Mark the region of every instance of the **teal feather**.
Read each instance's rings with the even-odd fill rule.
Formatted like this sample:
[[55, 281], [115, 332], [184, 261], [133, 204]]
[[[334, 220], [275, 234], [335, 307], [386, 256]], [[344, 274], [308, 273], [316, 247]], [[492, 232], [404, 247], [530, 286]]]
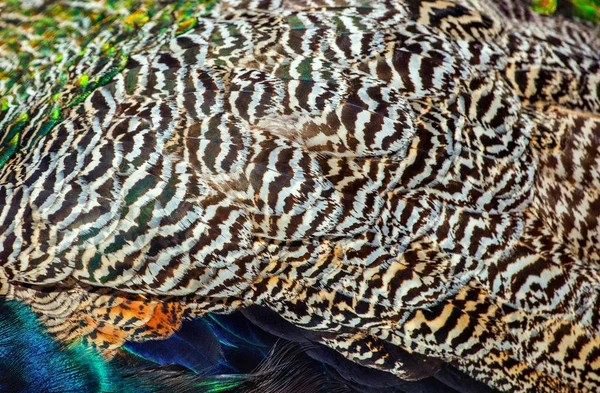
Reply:
[[78, 344], [62, 347], [45, 332], [30, 309], [14, 301], [0, 302], [0, 392], [26, 392], [37, 393], [42, 392], [73, 393], [118, 392], [129, 393], [151, 391], [142, 389], [124, 378], [98, 354]]
[[34, 313], [27, 307], [15, 301], [0, 301], [0, 391], [14, 393], [184, 393], [213, 393], [232, 390], [243, 383], [240, 377], [234, 377], [220, 380], [216, 379], [202, 379], [184, 370], [170, 367], [159, 367], [140, 358], [119, 358], [113, 361], [108, 361], [96, 352], [79, 343], [63, 346], [56, 342], [51, 337], [38, 322]]

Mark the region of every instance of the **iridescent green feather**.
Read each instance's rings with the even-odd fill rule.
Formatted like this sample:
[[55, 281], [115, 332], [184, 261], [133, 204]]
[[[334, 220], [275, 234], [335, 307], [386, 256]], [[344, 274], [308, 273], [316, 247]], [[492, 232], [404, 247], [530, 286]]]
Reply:
[[571, 15], [597, 23], [600, 23], [600, 0], [572, 0], [568, 1], [564, 0], [563, 1], [557, 0], [532, 0], [531, 9], [542, 14], [549, 15], [553, 14], [559, 10], [569, 15]]
[[[37, 8], [25, 8], [21, 2], [10, 2], [0, 3], [0, 60], [0, 164], [0, 168], [17, 152], [28, 149], [41, 137], [48, 133], [64, 116], [65, 110], [79, 104], [96, 89], [105, 85], [126, 66], [133, 42], [170, 33], [181, 34], [195, 26], [195, 17], [208, 11], [215, 0], [177, 1], [169, 4], [156, 0], [115, 0], [107, 2], [106, 7], [82, 7], [79, 3], [67, 4], [50, 2]], [[23, 115], [38, 119], [40, 125], [28, 135], [18, 133], [24, 127]], [[22, 108], [35, 103], [31, 113], [22, 113]], [[32, 22], [13, 23], [23, 20]]]

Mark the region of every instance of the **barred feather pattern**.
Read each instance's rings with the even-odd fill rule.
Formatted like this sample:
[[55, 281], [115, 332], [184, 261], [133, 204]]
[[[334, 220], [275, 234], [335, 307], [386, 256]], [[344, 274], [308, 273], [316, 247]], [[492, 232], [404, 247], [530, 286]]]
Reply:
[[108, 354], [128, 339], [139, 340], [167, 336], [186, 317], [211, 312], [226, 312], [253, 304], [267, 306], [298, 326], [321, 332], [320, 342], [361, 364], [409, 379], [422, 377], [419, 369], [386, 351], [390, 343], [432, 365], [449, 362], [500, 391], [539, 392], [593, 392], [600, 389], [600, 193], [600, 46], [598, 26], [533, 16], [519, 1], [492, 1], [234, 0], [221, 2], [186, 33], [170, 30], [159, 40], [137, 40], [123, 70], [73, 108], [51, 132], [13, 158], [0, 171], [0, 279], [3, 294], [30, 304], [50, 331], [65, 341], [83, 335]]

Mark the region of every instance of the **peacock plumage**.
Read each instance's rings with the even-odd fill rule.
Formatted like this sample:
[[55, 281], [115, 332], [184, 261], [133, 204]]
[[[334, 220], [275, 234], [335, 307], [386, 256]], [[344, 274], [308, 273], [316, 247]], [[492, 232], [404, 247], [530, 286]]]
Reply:
[[[0, 2], [0, 390], [10, 392], [429, 392], [600, 392], [600, 26], [597, 0], [575, 2], [464, 0], [212, 0], [208, 1], [116, 0], [97, 2], [28, 0]], [[572, 11], [593, 21], [571, 18]]]

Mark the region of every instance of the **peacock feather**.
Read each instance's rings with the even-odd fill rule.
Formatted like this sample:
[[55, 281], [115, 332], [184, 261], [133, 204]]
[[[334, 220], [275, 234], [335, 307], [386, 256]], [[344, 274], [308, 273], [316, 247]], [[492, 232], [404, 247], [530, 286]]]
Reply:
[[600, 24], [600, 1], [596, 0], [575, 0], [569, 1], [549, 0], [534, 0], [532, 6], [532, 10], [545, 14], [553, 14], [559, 9], [567, 14], [574, 15]]
[[153, 0], [53, 1], [0, 1], [0, 392], [118, 392], [389, 393], [596, 392], [600, 390], [600, 29], [598, 1], [386, 0]]

